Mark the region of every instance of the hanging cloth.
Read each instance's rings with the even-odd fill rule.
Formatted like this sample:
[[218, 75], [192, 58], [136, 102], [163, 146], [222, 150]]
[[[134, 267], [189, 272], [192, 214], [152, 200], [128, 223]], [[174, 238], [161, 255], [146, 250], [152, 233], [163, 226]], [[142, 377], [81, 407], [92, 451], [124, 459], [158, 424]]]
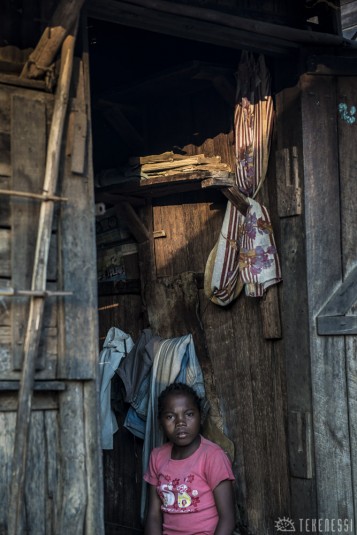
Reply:
[[[273, 104], [270, 92], [270, 77], [262, 55], [255, 63], [253, 54], [243, 51], [238, 69], [236, 104], [234, 116], [235, 147], [236, 167], [236, 185], [223, 191], [228, 199], [225, 216], [219, 238], [208, 259], [205, 271], [205, 293], [215, 304], [226, 306], [238, 296], [244, 285], [246, 294], [252, 296], [262, 296], [267, 287], [281, 281], [281, 271], [270, 220], [267, 209], [252, 199], [258, 192], [266, 176], [270, 147], [273, 122]], [[235, 200], [243, 195], [248, 206], [246, 214], [242, 214]]]
[[101, 439], [102, 449], [113, 449], [113, 435], [118, 429], [117, 421], [114, 413], [111, 407], [111, 380], [115, 373], [121, 361], [132, 348], [134, 344], [130, 335], [115, 327], [111, 327], [108, 332], [99, 356], [100, 401], [100, 411]]

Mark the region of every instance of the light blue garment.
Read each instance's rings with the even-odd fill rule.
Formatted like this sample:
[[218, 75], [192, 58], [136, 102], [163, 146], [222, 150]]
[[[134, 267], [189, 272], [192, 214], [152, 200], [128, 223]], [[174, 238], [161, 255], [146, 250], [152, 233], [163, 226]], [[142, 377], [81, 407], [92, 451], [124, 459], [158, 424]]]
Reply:
[[[151, 451], [154, 447], [158, 447], [164, 443], [165, 438], [159, 425], [157, 399], [161, 392], [170, 384], [174, 382], [182, 382], [192, 387], [202, 399], [205, 397], [205, 391], [202, 371], [196, 355], [192, 335], [189, 334], [185, 336], [166, 340], [161, 340], [155, 344], [155, 351], [151, 375], [143, 451], [142, 458], [143, 474], [147, 470]], [[146, 506], [146, 495], [147, 487], [145, 482], [143, 482], [141, 504], [141, 513], [142, 519], [144, 519]]]
[[131, 336], [115, 327], [111, 327], [108, 332], [99, 357], [100, 398], [100, 407], [101, 435], [102, 449], [113, 449], [113, 435], [118, 429], [118, 427], [115, 415], [111, 408], [111, 380], [121, 361], [134, 345]]
[[143, 440], [145, 437], [146, 421], [140, 417], [133, 407], [130, 407], [126, 415], [123, 426], [130, 431], [133, 435]]

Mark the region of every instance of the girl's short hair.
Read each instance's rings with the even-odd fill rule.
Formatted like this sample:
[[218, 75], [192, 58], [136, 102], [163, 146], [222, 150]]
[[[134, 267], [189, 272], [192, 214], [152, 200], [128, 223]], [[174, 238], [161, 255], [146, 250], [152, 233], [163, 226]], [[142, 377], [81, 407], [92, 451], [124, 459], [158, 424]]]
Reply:
[[194, 389], [185, 383], [178, 382], [176, 383], [172, 383], [165, 388], [160, 394], [158, 398], [158, 418], [161, 417], [164, 409], [164, 405], [167, 397], [171, 394], [179, 394], [183, 393], [191, 396], [198, 409], [201, 414], [202, 410], [201, 403], [201, 398], [199, 397]]

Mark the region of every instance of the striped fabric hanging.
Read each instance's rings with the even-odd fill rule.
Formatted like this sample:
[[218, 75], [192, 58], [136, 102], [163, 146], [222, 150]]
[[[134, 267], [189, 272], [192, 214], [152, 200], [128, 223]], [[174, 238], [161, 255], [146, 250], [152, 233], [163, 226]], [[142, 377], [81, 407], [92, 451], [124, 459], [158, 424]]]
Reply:
[[[219, 238], [208, 259], [205, 272], [205, 293], [216, 304], [226, 306], [238, 296], [244, 285], [246, 294], [250, 296], [262, 296], [267, 287], [281, 281], [281, 271], [269, 215], [265, 207], [253, 200], [265, 179], [268, 163], [274, 114], [272, 98], [270, 92], [270, 76], [262, 56], [255, 62], [253, 54], [243, 51], [237, 74], [237, 90], [234, 120], [236, 167], [236, 186], [225, 191], [228, 198], [226, 212]], [[234, 203], [234, 198], [237, 192], [243, 193], [250, 204], [247, 212], [244, 216]]]

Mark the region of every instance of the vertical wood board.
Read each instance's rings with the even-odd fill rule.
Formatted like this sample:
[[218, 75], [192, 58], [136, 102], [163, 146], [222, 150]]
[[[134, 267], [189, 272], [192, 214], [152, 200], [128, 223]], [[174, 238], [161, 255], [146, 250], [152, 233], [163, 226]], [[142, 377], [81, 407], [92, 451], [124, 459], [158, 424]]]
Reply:
[[[41, 535], [55, 534], [54, 528], [56, 524], [55, 512], [58, 506], [57, 501], [57, 474], [59, 470], [58, 445], [55, 439], [58, 431], [57, 411], [45, 411], [41, 410], [31, 413], [31, 427], [29, 439], [29, 453], [27, 465], [27, 475], [25, 488], [24, 511], [22, 518], [22, 529], [24, 533], [31, 532]], [[0, 423], [2, 431], [0, 443], [0, 464], [2, 477], [0, 479], [0, 533], [7, 533], [7, 523], [11, 469], [11, 463], [15, 434], [16, 412], [0, 412]]]
[[[298, 215], [280, 219], [279, 230], [280, 238], [279, 251], [283, 280], [280, 290], [282, 313], [281, 317], [282, 323], [283, 342], [285, 357], [288, 416], [296, 412], [303, 414], [312, 412], [309, 329], [307, 294], [305, 231], [303, 217]], [[315, 479], [306, 479], [308, 472], [301, 466], [301, 457], [313, 459], [313, 442], [309, 452], [294, 441], [294, 436], [300, 436], [301, 430], [297, 429], [296, 422], [291, 422], [288, 437], [288, 449], [291, 468], [290, 473], [291, 499], [291, 515], [295, 522], [301, 517], [315, 518], [317, 514], [316, 507], [316, 488]], [[276, 95], [275, 141], [272, 147], [273, 161], [275, 153], [282, 150], [292, 152], [292, 147], [296, 147], [299, 158], [298, 167], [300, 171], [303, 165], [302, 152], [302, 139], [301, 96], [299, 86], [283, 90]], [[295, 467], [297, 460], [300, 466], [298, 472]], [[281, 186], [277, 182], [276, 189]], [[280, 194], [276, 190], [275, 197]], [[274, 163], [278, 167], [278, 160]]]
[[[239, 502], [242, 516], [241, 522], [247, 525], [253, 533], [273, 533], [272, 519], [289, 514], [288, 470], [286, 452], [285, 421], [285, 379], [282, 346], [277, 342], [267, 342], [263, 339], [258, 301], [240, 296], [233, 306], [226, 309], [209, 304], [202, 313], [202, 318], [207, 340], [208, 351], [212, 361], [218, 396], [221, 401], [221, 408], [227, 433], [234, 442], [237, 450], [235, 469], [237, 474]], [[202, 310], [205, 301], [203, 297]]]
[[[357, 193], [357, 155], [355, 150], [357, 139], [357, 127], [354, 122], [351, 126], [339, 116], [338, 121], [339, 149], [340, 186], [341, 204], [341, 226], [343, 279], [347, 276], [356, 265], [356, 242], [357, 220], [355, 205], [355, 200]], [[346, 336], [346, 356], [348, 415], [351, 450], [352, 481], [357, 482], [357, 387], [356, 383], [357, 365], [356, 358], [357, 336]], [[344, 103], [349, 107], [354, 104], [357, 84], [357, 79], [353, 77], [344, 78], [340, 77], [337, 82], [337, 104]], [[357, 495], [355, 482], [353, 490], [355, 516], [357, 513]], [[357, 308], [355, 303], [347, 314], [357, 315]]]
[[[43, 101], [16, 95], [12, 96], [11, 133], [12, 187], [15, 190], [36, 193], [40, 193], [42, 188], [46, 157], [46, 109]], [[12, 283], [15, 288], [22, 289], [29, 289], [31, 284], [39, 217], [39, 203], [30, 199], [13, 199], [11, 209], [12, 244], [11, 251]], [[21, 368], [23, 356], [24, 338], [28, 315], [28, 297], [14, 302], [12, 308], [13, 356], [14, 369]]]
[[[354, 518], [352, 492], [350, 439], [348, 425], [348, 412], [344, 339], [340, 337], [317, 337], [315, 319], [316, 315], [335, 286], [340, 282], [342, 277], [340, 227], [340, 210], [337, 149], [336, 98], [336, 85], [334, 79], [325, 77], [321, 78], [304, 76], [301, 80], [305, 187], [304, 197], [305, 213], [308, 296], [310, 323], [310, 343], [314, 432], [316, 469], [317, 503], [319, 517], [341, 518]], [[319, 130], [319, 142], [316, 148], [316, 130]]]
[[154, 217], [154, 230], [165, 230], [166, 238], [155, 239], [155, 254], [157, 273], [157, 277], [175, 275], [187, 271], [204, 272], [207, 259], [214, 245], [219, 233], [219, 228], [223, 219], [225, 208], [224, 204], [217, 206], [206, 203], [184, 204], [153, 207]]
[[[63, 162], [62, 173], [61, 194], [69, 199], [67, 203], [61, 207], [60, 213], [59, 234], [60, 262], [62, 271], [61, 282], [63, 289], [74, 292], [72, 296], [64, 299], [61, 304], [62, 347], [63, 357], [60, 361], [59, 375], [63, 377], [78, 378], [96, 378], [98, 328], [97, 317], [97, 288], [96, 265], [95, 232], [94, 191], [91, 146], [91, 141], [86, 175], [76, 175], [71, 172], [71, 156], [66, 156]], [[89, 110], [89, 81], [88, 76], [80, 77], [76, 77], [85, 87], [81, 90], [77, 90], [76, 94], [87, 100], [80, 105]], [[75, 62], [76, 68], [82, 68], [82, 62]], [[70, 136], [70, 123], [68, 123], [66, 135]]]
[[78, 382], [70, 382], [67, 386], [67, 390], [61, 394], [60, 399], [59, 422], [60, 436], [61, 466], [59, 490], [59, 500], [61, 505], [58, 522], [58, 534], [63, 535], [69, 533], [76, 535], [83, 535], [87, 502], [86, 459], [85, 441], [83, 384]]

